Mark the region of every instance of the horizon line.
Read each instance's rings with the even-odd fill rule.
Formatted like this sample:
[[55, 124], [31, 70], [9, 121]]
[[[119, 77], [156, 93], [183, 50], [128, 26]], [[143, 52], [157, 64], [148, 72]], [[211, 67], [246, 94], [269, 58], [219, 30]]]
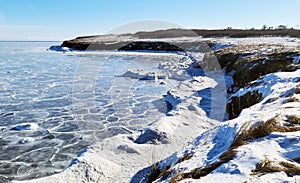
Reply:
[[52, 40], [0, 40], [0, 42], [60, 42], [62, 41]]

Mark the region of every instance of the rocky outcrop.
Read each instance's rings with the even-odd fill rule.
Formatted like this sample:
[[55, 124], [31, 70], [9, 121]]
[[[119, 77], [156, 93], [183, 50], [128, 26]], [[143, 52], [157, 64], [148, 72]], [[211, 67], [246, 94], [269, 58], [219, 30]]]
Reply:
[[65, 47], [77, 50], [86, 50], [90, 44], [86, 42], [80, 42], [75, 40], [71, 40], [69, 41], [64, 41], [61, 46], [64, 47]]
[[[275, 49], [269, 49], [267, 45], [252, 45], [246, 47], [240, 46], [236, 46], [228, 49], [218, 50], [213, 53], [217, 59], [221, 67], [225, 72], [226, 74], [231, 75], [234, 82], [229, 91], [233, 93], [237, 91], [239, 88], [243, 88], [252, 85], [251, 82], [263, 77], [268, 74], [281, 71], [284, 72], [291, 72], [296, 70], [300, 68], [299, 62], [295, 61], [299, 58], [300, 53], [298, 49], [292, 50], [283, 48]], [[229, 119], [235, 118], [240, 114], [242, 110], [251, 106], [261, 101], [263, 96], [257, 91], [252, 92], [248, 92], [241, 96], [237, 96], [233, 95], [230, 99], [226, 107]], [[212, 54], [208, 54], [205, 58], [205, 62], [209, 62], [213, 58]]]
[[238, 117], [242, 110], [251, 106], [261, 101], [263, 95], [256, 90], [253, 92], [248, 92], [241, 96], [235, 96], [231, 97], [226, 107], [226, 111], [228, 114], [229, 119], [232, 119]]
[[174, 45], [164, 42], [153, 41], [155, 42], [136, 41], [138, 42], [133, 42], [126, 45], [118, 49], [120, 51], [144, 51], [142, 50], [151, 51], [185, 51], [179, 47], [175, 45]]
[[214, 52], [219, 63], [222, 69], [225, 69], [225, 72], [229, 75], [230, 71], [233, 78], [235, 86], [240, 88], [244, 87], [250, 83], [250, 82], [255, 80], [267, 74], [276, 72], [281, 71], [294, 71], [300, 68], [299, 63], [294, 63], [295, 57], [300, 57], [300, 52], [298, 51], [278, 50], [280, 51], [272, 50], [268, 53], [264, 53], [257, 51], [250, 52], [244, 49], [239, 47], [235, 47], [235, 48], [227, 50], [227, 49]]
[[[108, 50], [131, 51], [166, 51], [170, 52], [183, 51], [208, 52], [212, 49], [220, 49], [220, 46], [216, 43], [209, 43], [197, 41], [195, 42], [165, 42], [152, 40], [142, 41], [130, 41], [126, 40], [116, 41], [111, 42], [111, 41], [105, 42], [107, 41], [91, 41], [79, 38], [76, 39], [64, 41], [60, 47], [54, 46], [51, 47], [50, 50], [57, 51], [66, 51], [61, 48], [66, 47], [75, 50], [83, 51], [86, 50]], [[225, 47], [227, 45], [221, 45]]]
[[227, 73], [231, 71], [232, 70], [232, 66], [235, 64], [238, 59], [239, 59], [240, 55], [239, 53], [229, 52], [228, 53], [222, 54], [217, 54], [217, 60], [218, 60], [220, 65], [222, 69], [225, 68]]
[[236, 70], [235, 71], [233, 75], [233, 79], [236, 86], [240, 87], [244, 87], [245, 86], [252, 81], [253, 81], [267, 74], [276, 72], [281, 71], [289, 71], [289, 72], [297, 70], [300, 67], [293, 64], [293, 56], [297, 55], [297, 53], [295, 52], [284, 52], [282, 53], [275, 53], [260, 57], [252, 60], [251, 58], [242, 58], [237, 61], [234, 65], [232, 69]]
[[[172, 40], [172, 34], [163, 34], [163, 37], [159, 36], [157, 37], [149, 33], [145, 33], [145, 35], [152, 35], [150, 36], [145, 36], [138, 34], [131, 34], [109, 35], [90, 36], [82, 37], [78, 37], [74, 39], [64, 41], [61, 45], [61, 47], [65, 47], [74, 50], [81, 50], [79, 51], [88, 50], [110, 50], [133, 51], [147, 50], [152, 51], [184, 51], [207, 52], [213, 50], [219, 50], [233, 46], [230, 44], [223, 44], [211, 41], [204, 41], [196, 38], [197, 34], [193, 34], [186, 37], [196, 37], [187, 39], [184, 38], [176, 40], [176, 39]], [[50, 49], [56, 51], [60, 51], [60, 48], [52, 47], [56, 49]], [[180, 35], [180, 34], [175, 37], [181, 37], [186, 34]]]
[[116, 50], [121, 47], [129, 43], [127, 42], [107, 43], [105, 42], [95, 42], [95, 43], [87, 41], [84, 41], [80, 39], [74, 39], [72, 40], [68, 40], [63, 42], [61, 46], [62, 47], [66, 47], [75, 50], [83, 51], [86, 50]]
[[167, 136], [168, 135], [163, 132], [161, 132], [157, 130], [149, 129], [149, 128], [145, 130], [142, 133], [134, 142], [138, 144], [168, 144], [169, 142], [169, 140]]

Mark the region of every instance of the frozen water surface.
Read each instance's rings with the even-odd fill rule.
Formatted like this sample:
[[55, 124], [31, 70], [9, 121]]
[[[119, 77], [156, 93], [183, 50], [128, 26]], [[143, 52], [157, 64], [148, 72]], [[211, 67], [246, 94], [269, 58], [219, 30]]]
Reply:
[[15, 179], [20, 180], [49, 175], [63, 170], [69, 165], [72, 158], [86, 146], [118, 134], [126, 134], [143, 128], [165, 115], [167, 108], [163, 100], [163, 96], [171, 88], [177, 85], [179, 81], [170, 79], [163, 82], [152, 80], [145, 80], [137, 78], [119, 77], [127, 71], [133, 68], [155, 73], [160, 63], [173, 61], [178, 62], [179, 55], [163, 53], [157, 54], [139, 53], [110, 53], [104, 52], [92, 53], [66, 53], [47, 51], [48, 47], [55, 43], [41, 42], [0, 42], [0, 49], [0, 172], [0, 176], [4, 179]]

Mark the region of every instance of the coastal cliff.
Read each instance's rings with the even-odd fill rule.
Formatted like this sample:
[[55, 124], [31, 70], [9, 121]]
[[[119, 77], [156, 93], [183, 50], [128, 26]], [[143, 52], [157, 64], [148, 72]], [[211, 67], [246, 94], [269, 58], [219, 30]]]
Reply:
[[[92, 37], [79, 38], [80, 42], [72, 41], [63, 42], [63, 46], [80, 50], [98, 50], [97, 46], [123, 51], [149, 51], [150, 53], [158, 51], [184, 52], [177, 63], [168, 63], [160, 65], [160, 69], [180, 68], [188, 73], [190, 77], [183, 77], [183, 72], [169, 72], [167, 76], [161, 74], [135, 71], [128, 71], [120, 77], [128, 77], [165, 83], [168, 78], [178, 79], [179, 85], [167, 92], [163, 99], [168, 103], [169, 111], [164, 118], [154, 122], [147, 128], [135, 133], [116, 136], [98, 143], [78, 157], [74, 158], [76, 163], [61, 173], [45, 178], [34, 180], [30, 182], [62, 182], [64, 177], [76, 178], [82, 182], [91, 182], [123, 180], [127, 182], [184, 182], [188, 181], [197, 182], [214, 182], [218, 181], [231, 182], [265, 182], [277, 180], [281, 182], [292, 182], [300, 176], [299, 154], [300, 108], [299, 104], [300, 96], [300, 56], [299, 39], [286, 37], [226, 38], [203, 38], [198, 37], [178, 38], [152, 38], [138, 39], [124, 36]], [[208, 112], [200, 109], [201, 95], [194, 95], [208, 88], [211, 90], [218, 87], [220, 79], [226, 77], [226, 96], [212, 95], [211, 100], [217, 100], [222, 98], [226, 100], [225, 106], [212, 108], [223, 114], [222, 108], [227, 117], [222, 122], [210, 118]], [[167, 157], [150, 162], [144, 162], [154, 148], [158, 152], [168, 153]], [[187, 143], [178, 146], [178, 142], [183, 141], [194, 131], [198, 133]], [[206, 75], [194, 76], [195, 72], [205, 70]], [[138, 162], [142, 162], [141, 167], [137, 167]], [[99, 39], [103, 40], [100, 45]], [[105, 166], [101, 165], [103, 161]], [[218, 61], [217, 65], [214, 60]]]
[[[197, 40], [193, 40], [187, 44], [188, 42], [176, 41], [176, 39], [185, 37], [186, 38], [192, 37], [213, 38], [219, 37], [220, 38], [224, 37], [239, 38], [255, 37], [266, 36], [281, 36], [300, 37], [300, 30], [292, 29], [284, 29], [262, 30], [253, 30], [231, 29], [210, 30], [200, 29], [169, 29], [167, 30], [161, 30], [149, 32], [139, 32], [132, 34], [116, 34], [104, 35], [84, 36], [78, 37], [74, 39], [64, 41], [61, 45], [61, 47], [66, 47], [75, 50], [117, 50], [137, 40], [139, 44], [134, 44], [136, 45], [135, 49], [130, 48], [131, 51], [136, 50], [149, 50], [150, 47], [144, 44], [151, 42], [156, 39], [160, 39], [174, 43], [179, 47], [187, 51], [187, 47], [193, 47], [195, 41], [197, 42]], [[151, 50], [162, 51], [175, 51], [167, 46], [166, 48], [163, 42], [161, 42], [151, 46]], [[198, 49], [193, 51], [199, 51]]]

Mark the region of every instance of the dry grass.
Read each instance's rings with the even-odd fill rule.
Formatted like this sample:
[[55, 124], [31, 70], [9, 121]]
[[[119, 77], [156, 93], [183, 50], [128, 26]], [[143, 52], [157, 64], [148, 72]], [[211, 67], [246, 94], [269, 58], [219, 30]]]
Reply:
[[267, 173], [280, 172], [284, 172], [289, 176], [300, 175], [300, 166], [297, 165], [292, 163], [293, 162], [283, 161], [277, 162], [269, 160], [267, 157], [266, 159], [257, 164], [256, 169], [254, 170], [252, 170], [252, 174], [261, 176]]
[[300, 125], [300, 117], [299, 117], [295, 115], [287, 115], [286, 118], [287, 116], [287, 121], [288, 121], [290, 126], [299, 125]]
[[190, 159], [193, 157], [191, 154], [187, 154], [189, 155], [186, 155], [179, 159], [178, 163], [180, 163]]
[[152, 168], [150, 174], [149, 173], [147, 183], [150, 183], [156, 180], [162, 172], [159, 167], [158, 163], [154, 164], [153, 163]]
[[[171, 166], [169, 169], [161, 173], [159, 177], [161, 177], [163, 179], [167, 178], [168, 174], [169, 176], [172, 171]], [[178, 164], [184, 161], [188, 160], [192, 158], [192, 155], [188, 155], [184, 156], [178, 160], [179, 161], [175, 164]]]
[[[158, 179], [159, 178], [163, 178], [163, 179], [167, 177], [172, 171], [171, 166], [167, 166], [162, 170], [160, 169], [158, 164], [154, 164], [152, 167], [152, 169], [149, 175], [148, 176], [148, 180], [147, 182], [149, 183], [154, 181]], [[178, 164], [184, 161], [188, 160], [192, 158], [192, 155], [188, 154], [190, 155], [186, 155], [180, 158], [179, 159], [177, 163], [175, 164]]]
[[256, 139], [261, 138], [267, 136], [271, 133], [276, 131], [279, 132], [283, 132], [287, 130], [288, 129], [282, 129], [285, 127], [280, 126], [277, 117], [275, 117], [270, 119], [265, 122], [261, 122], [257, 125], [251, 125], [248, 123], [244, 124], [239, 131], [236, 136], [234, 140], [231, 145], [231, 147], [239, 147], [239, 146], [247, 144], [248, 141], [252, 139]]
[[208, 165], [208, 166], [202, 168], [198, 168], [191, 171], [192, 172], [184, 173], [178, 173], [171, 178], [169, 182], [172, 183], [176, 183], [184, 179], [188, 178], [199, 179], [207, 175], [220, 166], [220, 165], [229, 161], [232, 160], [237, 153], [238, 151], [232, 148], [231, 148], [225, 152], [220, 156], [219, 161], [213, 163]]
[[[232, 143], [244, 144], [243, 143], [245, 144], [248, 140], [261, 138], [269, 135], [270, 133], [275, 132], [289, 132], [300, 131], [300, 127], [288, 126], [281, 126], [280, 122], [279, 124], [279, 119], [278, 117], [274, 117], [264, 122], [259, 123], [259, 125], [250, 127], [247, 131], [247, 129], [243, 130], [242, 131], [235, 139], [236, 140]], [[297, 116], [291, 115], [293, 116], [287, 116], [288, 120], [290, 124], [294, 124], [299, 122], [299, 118]], [[245, 142], [240, 142], [240, 141], [244, 141]]]
[[[268, 136], [271, 132], [285, 132], [300, 131], [300, 127], [282, 126], [280, 125], [278, 117], [274, 117], [269, 120], [262, 122], [257, 125], [251, 125], [248, 123], [244, 124], [239, 131], [231, 144], [230, 148], [220, 156], [218, 161], [211, 164], [205, 167], [195, 169], [189, 172], [185, 173], [178, 173], [170, 179], [170, 183], [175, 183], [184, 179], [188, 178], [199, 179], [202, 177], [207, 175], [217, 168], [222, 164], [232, 160], [237, 153], [237, 147], [247, 144], [250, 139], [256, 139]], [[298, 175], [300, 168], [292, 163], [286, 162], [280, 162], [280, 167], [273, 166], [271, 161], [267, 160], [259, 164], [258, 163], [256, 170], [252, 171], [255, 173], [259, 173], [263, 172], [265, 173], [277, 171], [284, 171], [289, 175], [294, 174]]]
[[297, 102], [298, 100], [299, 99], [295, 96], [290, 97], [289, 100], [288, 98], [286, 102], [289, 102], [287, 103], [292, 102]]
[[295, 94], [300, 94], [300, 86], [297, 86], [295, 90]]

